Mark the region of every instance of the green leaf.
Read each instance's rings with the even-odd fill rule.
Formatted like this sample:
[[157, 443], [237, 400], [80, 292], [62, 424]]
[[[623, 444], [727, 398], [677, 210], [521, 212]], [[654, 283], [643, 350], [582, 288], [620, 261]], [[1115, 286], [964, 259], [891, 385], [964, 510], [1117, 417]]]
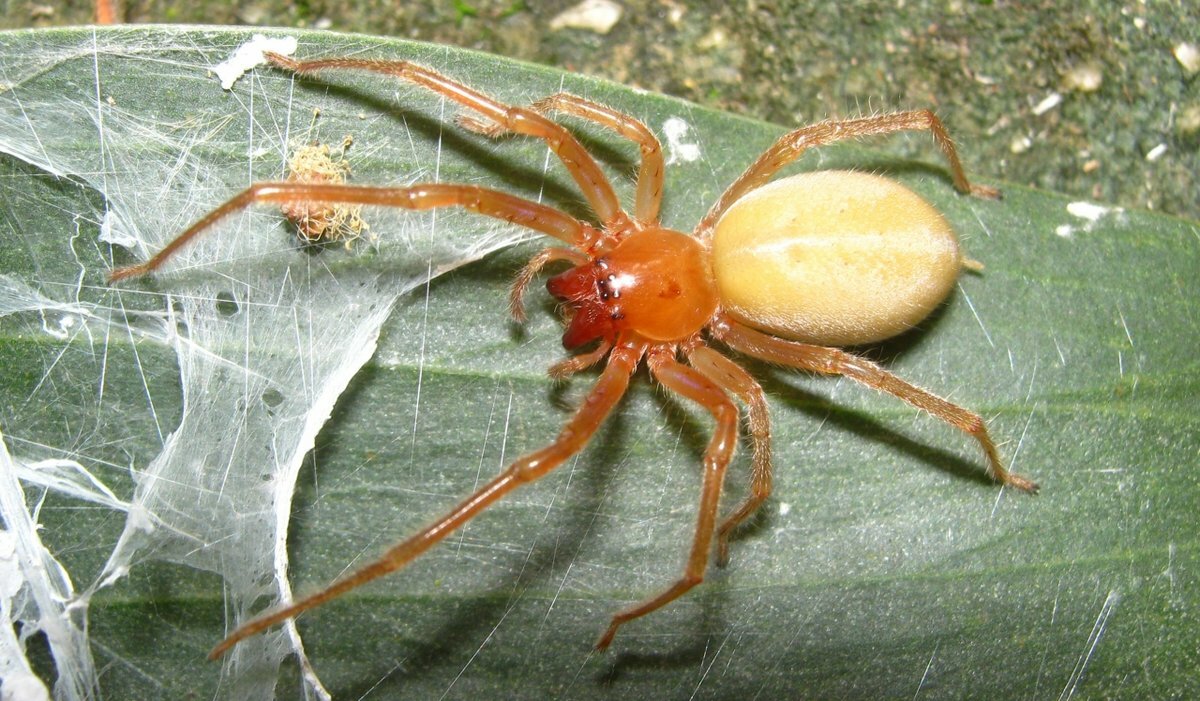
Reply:
[[[1062, 197], [1004, 184], [998, 203], [955, 195], [935, 150], [917, 164], [849, 146], [807, 155], [797, 168], [850, 167], [887, 172], [922, 193], [948, 216], [985, 272], [963, 276], [959, 293], [918, 332], [865, 351], [902, 376], [983, 414], [1015, 470], [1041, 482], [1042, 494], [1030, 498], [990, 485], [971, 440], [898, 402], [847, 382], [746, 363], [770, 393], [775, 446], [775, 491], [758, 520], [734, 540], [731, 563], [677, 603], [624, 627], [608, 654], [590, 648], [614, 611], [664, 588], [679, 573], [689, 544], [709, 418], [638, 377], [618, 412], [578, 459], [494, 507], [409, 568], [306, 615], [298, 626], [315, 673], [334, 697], [649, 697], [1189, 697], [1198, 694], [1196, 505], [1200, 502], [1196, 299], [1200, 290], [1200, 224], [1147, 213], [1108, 211], [1091, 221]], [[439, 515], [518, 455], [547, 443], [592, 382], [587, 372], [557, 386], [543, 372], [563, 356], [553, 304], [536, 290], [525, 328], [506, 319], [507, 284], [537, 245], [525, 243], [469, 262], [523, 234], [450, 211], [430, 216], [366, 210], [375, 243], [304, 253], [266, 207], [219, 228], [158, 277], [113, 288], [104, 279], [112, 265], [137, 261], [252, 180], [279, 177], [289, 149], [312, 138], [337, 145], [349, 133], [354, 183], [470, 182], [504, 189], [585, 215], [579, 194], [540, 143], [465, 135], [438, 98], [375, 76], [333, 74], [300, 82], [257, 68], [227, 93], [205, 71], [251, 37], [242, 30], [130, 28], [0, 34], [0, 144], [4, 211], [0, 271], [7, 285], [0, 326], [5, 447], [18, 460], [73, 459], [124, 499], [136, 501], [169, 438], [217, 492], [170, 490], [172, 510], [124, 513], [25, 485], [43, 540], [83, 591], [100, 575], [122, 536], [141, 539], [126, 576], [92, 595], [86, 616], [99, 693], [109, 698], [245, 697], [265, 694], [277, 672], [262, 652], [235, 670], [203, 659], [231, 625], [222, 578], [266, 578], [226, 559], [248, 550], [270, 565], [270, 521], [278, 512], [237, 513], [236, 499], [289, 495], [285, 476], [299, 479], [287, 533], [291, 580], [299, 591], [313, 591]], [[565, 89], [633, 114], [661, 135], [667, 118], [683, 118], [702, 158], [668, 166], [663, 223], [688, 231], [728, 183], [783, 130], [603, 82], [454, 49], [355, 36], [287, 31], [299, 39], [298, 56], [408, 57], [516, 104]], [[371, 358], [342, 392], [337, 378], [305, 386], [301, 380], [369, 348], [369, 339], [296, 337], [278, 329], [324, 329], [368, 298], [387, 310], [389, 284], [419, 286], [396, 300]], [[308, 459], [287, 471], [288, 447], [239, 437], [256, 419], [278, 428], [291, 401], [312, 400], [331, 386], [337, 402]], [[629, 203], [636, 151], [595, 129], [580, 128]], [[214, 358], [248, 390], [227, 396], [189, 384], [195, 364]], [[101, 222], [146, 244], [138, 254], [99, 241]], [[729, 479], [726, 506], [745, 493], [747, 449], [741, 451]], [[56, 673], [43, 639], [33, 638], [29, 657], [47, 680]], [[285, 664], [277, 695], [296, 696], [301, 671]], [[194, 533], [163, 528], [190, 508]], [[295, 380], [311, 397], [269, 391]], [[205, 419], [208, 433], [178, 428]]]

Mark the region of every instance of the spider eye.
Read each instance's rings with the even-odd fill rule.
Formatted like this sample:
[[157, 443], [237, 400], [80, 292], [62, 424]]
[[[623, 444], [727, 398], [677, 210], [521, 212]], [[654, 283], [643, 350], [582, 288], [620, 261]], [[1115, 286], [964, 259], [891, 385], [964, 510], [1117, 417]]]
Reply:
[[621, 296], [620, 285], [615, 274], [610, 274], [604, 277], [597, 279], [597, 289], [600, 300], [606, 301], [619, 298]]

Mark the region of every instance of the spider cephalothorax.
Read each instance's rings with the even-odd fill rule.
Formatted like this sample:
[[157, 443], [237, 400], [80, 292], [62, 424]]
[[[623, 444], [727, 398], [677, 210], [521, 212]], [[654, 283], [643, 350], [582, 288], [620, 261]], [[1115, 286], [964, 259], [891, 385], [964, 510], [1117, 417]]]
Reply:
[[[644, 363], [657, 383], [709, 411], [716, 425], [706, 448], [697, 523], [683, 574], [658, 594], [616, 613], [596, 646], [607, 648], [620, 626], [670, 603], [702, 581], [715, 543], [718, 564], [726, 562], [730, 532], [756, 512], [772, 490], [770, 424], [764, 390], [744, 368], [707, 344], [713, 340], [749, 356], [811, 372], [844, 376], [924, 410], [974, 438], [983, 450], [989, 474], [1000, 483], [1035, 492], [1036, 483], [1006, 470], [980, 416], [905, 381], [875, 363], [837, 347], [880, 340], [917, 324], [949, 293], [963, 264], [950, 226], [915, 194], [894, 181], [845, 171], [775, 181], [766, 197], [762, 186], [808, 148], [850, 138], [912, 130], [928, 130], [948, 160], [956, 187], [962, 192], [995, 198], [996, 190], [969, 184], [941, 122], [928, 109], [819, 123], [787, 133], [757, 159], [720, 197], [690, 235], [660, 227], [659, 220], [665, 165], [659, 141], [641, 121], [585, 99], [561, 92], [527, 107], [507, 105], [436, 72], [409, 62], [338, 58], [298, 61], [271, 53], [271, 63], [300, 75], [334, 68], [376, 72], [418, 84], [476, 113], [459, 119], [470, 130], [490, 135], [513, 132], [543, 140], [575, 181], [601, 224], [601, 229], [554, 208], [485, 187], [441, 183], [396, 187], [291, 182], [254, 184], [192, 225], [146, 262], [112, 271], [112, 281], [149, 273], [220, 218], [257, 202], [293, 206], [311, 202], [393, 206], [416, 210], [454, 206], [528, 227], [560, 241], [536, 254], [515, 279], [510, 304], [514, 318], [523, 319], [522, 294], [544, 265], [563, 260], [573, 267], [549, 279], [548, 288], [571, 311], [563, 342], [570, 350], [598, 341], [597, 347], [552, 366], [551, 373], [563, 377], [603, 361], [604, 367], [590, 392], [552, 443], [521, 457], [438, 520], [390, 549], [381, 558], [308, 597], [242, 624], [210, 653], [215, 659], [239, 641], [404, 566], [513, 489], [541, 478], [583, 448], [622, 397], [636, 368]], [[642, 159], [633, 214], [624, 212], [603, 170], [567, 129], [545, 115], [557, 110], [608, 129], [640, 146]], [[720, 520], [719, 501], [741, 424], [736, 399], [744, 404], [753, 454], [749, 495]]]
[[717, 296], [705, 250], [697, 239], [676, 231], [656, 228], [632, 233], [608, 252], [549, 279], [546, 288], [557, 298], [572, 307], [573, 313], [563, 337], [564, 348], [573, 349], [599, 339], [615, 344], [621, 331], [632, 331], [651, 341], [669, 342], [682, 340], [700, 331], [717, 309]]

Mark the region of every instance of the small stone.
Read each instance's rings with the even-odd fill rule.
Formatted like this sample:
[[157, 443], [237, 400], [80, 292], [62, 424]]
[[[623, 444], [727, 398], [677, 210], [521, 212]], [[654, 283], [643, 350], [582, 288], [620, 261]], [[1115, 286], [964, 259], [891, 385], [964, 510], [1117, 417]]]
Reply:
[[549, 26], [552, 31], [566, 28], [587, 30], [600, 34], [607, 34], [620, 19], [623, 13], [623, 8], [611, 0], [584, 0], [578, 4], [565, 10], [550, 20]]
[[725, 47], [728, 43], [728, 37], [724, 30], [719, 27], [715, 27], [697, 42], [696, 47], [702, 50], [710, 50], [714, 49], [719, 50]]
[[1200, 133], [1200, 104], [1192, 104], [1181, 109], [1176, 118], [1175, 124], [1177, 133], [1182, 137], [1188, 138]]
[[1188, 75], [1194, 75], [1200, 71], [1200, 50], [1196, 45], [1184, 42], [1177, 45], [1173, 48], [1173, 54]]
[[1053, 109], [1059, 105], [1062, 101], [1062, 95], [1056, 92], [1053, 92], [1036, 105], [1032, 110], [1034, 115], [1040, 116]]
[[678, 3], [667, 0], [666, 4], [667, 8], [667, 21], [672, 26], [678, 27], [686, 13], [686, 7]]
[[1089, 93], [1094, 92], [1100, 88], [1103, 80], [1102, 68], [1097, 64], [1091, 63], [1085, 63], [1072, 67], [1064, 76], [1064, 88], [1078, 92]]

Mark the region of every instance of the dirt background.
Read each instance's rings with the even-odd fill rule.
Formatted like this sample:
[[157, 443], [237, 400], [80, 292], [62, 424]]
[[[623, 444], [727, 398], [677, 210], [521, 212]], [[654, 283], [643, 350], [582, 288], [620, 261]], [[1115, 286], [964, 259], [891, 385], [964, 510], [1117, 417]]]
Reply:
[[[987, 2], [899, 0], [842, 3], [763, 0], [682, 2], [674, 0], [620, 0], [621, 18], [607, 31], [556, 26], [555, 21], [575, 0], [539, 3], [508, 0], [409, 1], [359, 0], [237, 2], [129, 0], [116, 8], [121, 21], [139, 23], [195, 23], [303, 27], [384, 35], [463, 46], [587, 73], [787, 126], [867, 112], [933, 106], [959, 142], [968, 169], [984, 178], [1001, 178], [1091, 200], [1200, 219], [1196, 174], [1200, 167], [1200, 55], [1189, 57], [1186, 46], [1200, 53], [1200, 4], [1192, 2]], [[92, 2], [0, 2], [0, 29], [85, 24], [92, 20]], [[921, 153], [924, 142], [896, 145], [906, 153]]]

